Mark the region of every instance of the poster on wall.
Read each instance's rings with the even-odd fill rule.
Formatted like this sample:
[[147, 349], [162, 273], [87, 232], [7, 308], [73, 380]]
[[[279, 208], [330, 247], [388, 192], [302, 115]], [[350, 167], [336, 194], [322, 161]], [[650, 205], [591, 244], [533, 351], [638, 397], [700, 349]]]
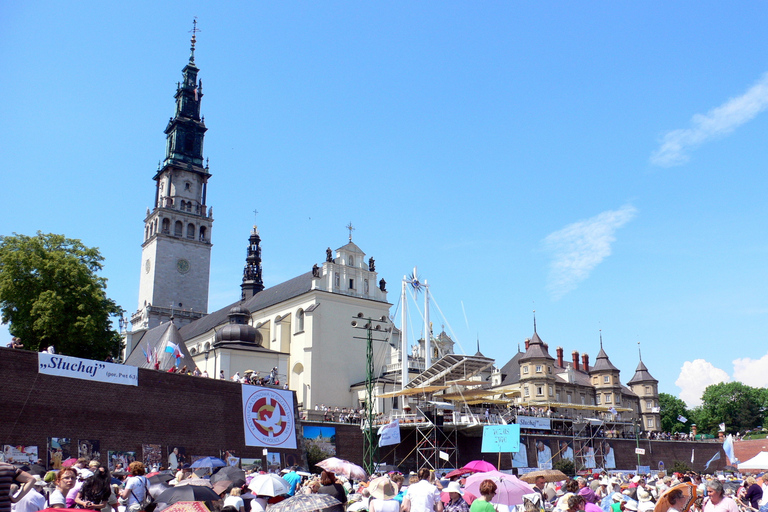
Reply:
[[602, 465], [603, 469], [615, 469], [616, 467], [615, 457], [614, 450], [611, 444], [607, 441], [603, 441], [599, 444], [601, 445]]
[[241, 458], [240, 461], [242, 469], [246, 471], [258, 471], [262, 470], [263, 466], [263, 459], [259, 458]]
[[71, 440], [68, 438], [55, 438], [53, 437], [48, 439], [48, 464], [51, 469], [58, 470], [62, 468], [62, 462], [73, 456], [71, 448]]
[[525, 468], [529, 467], [527, 449], [525, 442], [525, 438], [521, 436], [519, 445], [519, 449], [517, 452], [513, 452], [512, 457], [512, 464], [513, 468]]
[[40, 352], [38, 356], [38, 371], [42, 374], [116, 384], [138, 386], [138, 368], [121, 364], [118, 364]]
[[593, 469], [597, 467], [596, 460], [596, 456], [595, 451], [593, 446], [588, 442], [577, 441], [576, 448], [576, 454], [582, 462], [584, 468], [589, 469]]
[[559, 448], [558, 452], [561, 460], [569, 460], [574, 461], [574, 451], [571, 443], [566, 440], [559, 440], [558, 442]]
[[9, 463], [22, 463], [26, 464], [33, 463], [37, 463], [39, 458], [38, 450], [38, 446], [10, 445], [4, 445], [2, 455], [3, 461]]
[[128, 465], [137, 460], [135, 451], [111, 451], [111, 450], [107, 452], [108, 454], [108, 467], [111, 472], [117, 469], [127, 471]]
[[537, 461], [537, 467], [540, 469], [552, 469], [552, 453], [551, 448], [549, 445], [549, 439], [544, 439], [540, 438], [535, 440], [535, 445]]
[[185, 447], [183, 447], [176, 445], [169, 445], [167, 449], [168, 449], [168, 457], [167, 461], [168, 465], [168, 469], [175, 471], [187, 463], [193, 462], [187, 459]]
[[330, 457], [336, 455], [336, 427], [327, 427], [303, 425], [303, 436], [308, 449], [313, 445]]
[[268, 472], [275, 473], [279, 472], [282, 467], [281, 462], [281, 454], [278, 452], [268, 452], [266, 458], [267, 462]]
[[143, 444], [142, 447], [142, 460], [145, 466], [152, 469], [156, 468], [160, 466], [162, 462], [162, 450], [161, 445], [157, 444]]
[[84, 440], [80, 439], [82, 440], [78, 440], [78, 458], [85, 458], [89, 460], [100, 460], [100, 440]]
[[226, 462], [228, 466], [240, 467], [240, 458], [236, 456], [236, 455], [234, 450], [221, 450], [221, 458]]
[[273, 448], [296, 449], [297, 445], [296, 440], [294, 409], [294, 393], [287, 390], [280, 390], [249, 385], [242, 385], [242, 394], [243, 416], [246, 446], [251, 446]]

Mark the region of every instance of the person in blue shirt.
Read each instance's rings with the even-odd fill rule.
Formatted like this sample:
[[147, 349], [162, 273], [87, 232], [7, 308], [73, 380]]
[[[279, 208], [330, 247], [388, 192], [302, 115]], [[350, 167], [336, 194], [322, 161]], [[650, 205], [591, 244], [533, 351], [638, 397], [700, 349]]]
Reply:
[[296, 492], [298, 484], [301, 480], [301, 476], [296, 472], [296, 466], [292, 466], [287, 474], [283, 478], [291, 485], [288, 495], [290, 496], [294, 496]]

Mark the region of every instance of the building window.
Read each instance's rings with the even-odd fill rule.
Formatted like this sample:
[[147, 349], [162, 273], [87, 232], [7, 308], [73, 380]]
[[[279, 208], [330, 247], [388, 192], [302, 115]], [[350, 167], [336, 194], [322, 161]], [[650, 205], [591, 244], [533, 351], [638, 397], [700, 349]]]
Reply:
[[537, 396], [543, 396], [543, 386], [537, 386], [536, 388], [536, 392]]
[[561, 396], [560, 392], [558, 391], [556, 394], [556, 401], [559, 402], [560, 402]]
[[654, 420], [654, 418], [648, 418], [647, 421], [647, 425], [649, 429], [651, 429], [655, 427]]
[[305, 314], [303, 309], [299, 309], [296, 314], [296, 333], [300, 333], [304, 331], [304, 324]]
[[554, 395], [553, 388], [550, 384], [549, 389], [549, 396], [553, 396]]
[[541, 373], [543, 372], [543, 368], [542, 365], [536, 365], [536, 373]]
[[552, 374], [552, 366], [548, 366], [548, 373], [551, 374]]
[[349, 279], [349, 289], [354, 290], [354, 279]]
[[336, 272], [335, 275], [335, 279], [334, 284], [335, 288], [339, 288], [340, 286], [340, 276], [338, 272]]
[[187, 238], [192, 239], [196, 238], [195, 237], [195, 228], [194, 224], [190, 223], [189, 223], [187, 227]]
[[572, 396], [569, 392], [569, 394], [567, 394], [567, 403], [572, 403]]
[[583, 394], [580, 395], [581, 403], [583, 405], [585, 405], [586, 404], [585, 399], [585, 395]]
[[617, 394], [615, 400], [616, 405], [621, 404], [621, 395]]
[[603, 377], [605, 378], [603, 379], [605, 384], [609, 384], [610, 382], [610, 376], [607, 375]]
[[608, 393], [605, 396], [605, 403], [608, 404], [612, 402], [612, 394]]
[[524, 396], [528, 397], [529, 395], [529, 390], [528, 386], [525, 386], [524, 389]]
[[599, 394], [597, 394], [596, 397], [596, 404], [599, 405], [601, 404], [601, 397], [600, 399], [601, 395]]
[[645, 386], [645, 393], [647, 394], [651, 394], [651, 387], [649, 386]]
[[646, 410], [651, 411], [653, 407], [653, 402], [649, 400], [650, 401], [646, 401]]
[[392, 409], [398, 409], [398, 397], [393, 397], [392, 400]]
[[364, 291], [366, 294], [369, 293], [369, 283], [368, 279], [365, 279], [364, 282]]
[[528, 366], [526, 365], [524, 366], [523, 367], [523, 372], [524, 374], [528, 374], [529, 372]]
[[174, 234], [175, 236], [180, 237], [182, 236], [183, 226], [182, 222], [180, 221], [176, 221], [175, 223]]
[[201, 226], [200, 229], [199, 233], [200, 241], [206, 241], [206, 237], [207, 231], [205, 226]]
[[354, 266], [354, 257], [351, 255], [350, 254], [348, 261], [349, 266]]
[[593, 383], [594, 385], [598, 385], [599, 383], [599, 377], [593, 377]]

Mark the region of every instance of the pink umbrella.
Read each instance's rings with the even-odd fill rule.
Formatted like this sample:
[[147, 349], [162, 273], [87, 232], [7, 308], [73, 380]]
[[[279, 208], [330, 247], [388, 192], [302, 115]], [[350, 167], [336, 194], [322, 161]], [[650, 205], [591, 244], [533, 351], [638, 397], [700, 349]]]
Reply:
[[367, 474], [363, 468], [346, 460], [345, 460], [332, 457], [316, 463], [316, 466], [333, 473], [345, 476], [350, 479], [359, 480], [363, 480], [367, 478]]
[[475, 474], [467, 478], [466, 484], [464, 491], [475, 496], [481, 496], [480, 490], [480, 484], [485, 480], [491, 479], [497, 486], [496, 494], [491, 501], [492, 503], [508, 505], [518, 505], [523, 503], [523, 496], [536, 491], [528, 484], [518, 479], [517, 477], [496, 471], [489, 471]]
[[467, 471], [465, 472], [482, 472], [495, 471], [496, 467], [492, 464], [486, 461], [482, 460], [474, 460], [465, 465], [462, 469]]
[[68, 459], [67, 459], [61, 463], [61, 466], [64, 467], [70, 467], [74, 465], [78, 460], [77, 458], [72, 457]]

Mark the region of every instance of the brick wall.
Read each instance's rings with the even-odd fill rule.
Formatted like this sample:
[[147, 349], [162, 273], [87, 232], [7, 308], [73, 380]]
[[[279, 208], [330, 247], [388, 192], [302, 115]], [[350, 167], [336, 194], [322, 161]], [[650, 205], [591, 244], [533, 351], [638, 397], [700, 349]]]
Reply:
[[[263, 448], [244, 446], [241, 385], [231, 382], [172, 374], [151, 370], [139, 369], [139, 386], [126, 386], [39, 374], [37, 370], [37, 353], [0, 347], [0, 375], [3, 381], [3, 390], [0, 399], [0, 444], [37, 445], [43, 459], [49, 436], [99, 440], [102, 458], [105, 462], [108, 450], [135, 451], [141, 456], [141, 444], [161, 444], [166, 458], [168, 445], [184, 446], [187, 456], [203, 455], [220, 456], [221, 450], [230, 450], [240, 457], [262, 458]], [[282, 461], [303, 464], [303, 450], [275, 450], [283, 452]]]

